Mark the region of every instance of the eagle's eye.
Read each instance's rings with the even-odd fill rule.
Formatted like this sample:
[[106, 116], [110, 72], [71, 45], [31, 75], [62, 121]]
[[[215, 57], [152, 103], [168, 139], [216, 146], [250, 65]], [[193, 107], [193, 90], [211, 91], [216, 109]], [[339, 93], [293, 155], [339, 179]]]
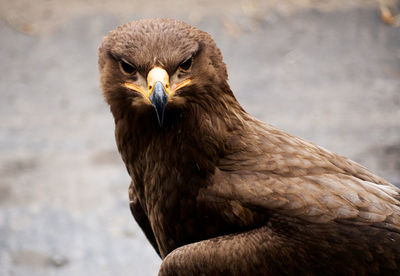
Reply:
[[119, 63], [120, 68], [123, 73], [127, 75], [132, 75], [136, 73], [137, 69], [134, 65], [124, 60], [120, 60]]
[[192, 64], [192, 59], [194, 58], [190, 57], [189, 58], [180, 63], [179, 67], [177, 68], [180, 70], [185, 71], [189, 70]]

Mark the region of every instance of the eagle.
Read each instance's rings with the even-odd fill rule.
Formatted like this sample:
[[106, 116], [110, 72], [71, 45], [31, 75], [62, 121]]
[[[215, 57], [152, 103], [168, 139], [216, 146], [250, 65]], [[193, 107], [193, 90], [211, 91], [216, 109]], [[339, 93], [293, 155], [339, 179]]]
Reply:
[[237, 101], [227, 82], [228, 74], [220, 51], [209, 34], [185, 23], [174, 19], [144, 19], [125, 24], [109, 32], [100, 45], [98, 62], [101, 89], [115, 121], [116, 144], [131, 179], [129, 190], [131, 212], [151, 244], [162, 259], [159, 275], [327, 275], [400, 274], [400, 189], [355, 162], [295, 136], [286, 133], [249, 115]]

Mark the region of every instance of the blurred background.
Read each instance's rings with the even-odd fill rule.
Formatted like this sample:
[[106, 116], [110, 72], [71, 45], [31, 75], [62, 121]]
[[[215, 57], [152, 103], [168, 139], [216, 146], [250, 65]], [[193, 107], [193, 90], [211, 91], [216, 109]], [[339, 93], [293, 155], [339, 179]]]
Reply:
[[396, 28], [399, 22], [395, 16], [399, 3], [395, 1], [345, 0], [230, 1], [226, 0], [172, 1], [102, 1], [0, 0], [0, 275], [156, 275], [161, 262], [132, 217], [128, 205], [129, 178], [119, 157], [114, 140], [114, 123], [108, 107], [104, 102], [98, 83], [97, 48], [108, 31], [128, 21], [151, 17], [167, 17], [180, 19], [210, 33], [221, 49], [228, 68], [231, 86], [239, 101], [247, 111], [259, 119], [357, 161], [396, 185], [400, 185], [400, 28]]

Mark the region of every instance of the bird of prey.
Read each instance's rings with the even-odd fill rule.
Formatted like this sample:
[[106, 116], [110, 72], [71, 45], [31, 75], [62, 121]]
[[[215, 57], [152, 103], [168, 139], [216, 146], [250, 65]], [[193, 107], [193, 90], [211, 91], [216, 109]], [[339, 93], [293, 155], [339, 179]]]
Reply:
[[227, 71], [220, 52], [210, 35], [185, 23], [170, 19], [144, 19], [120, 26], [105, 37], [99, 49], [99, 67], [101, 88], [115, 120], [115, 135], [118, 148], [132, 181], [129, 188], [130, 206], [133, 215], [154, 248], [163, 260], [159, 275], [327, 275], [400, 274], [400, 190], [353, 161], [259, 121], [244, 111], [234, 96], [227, 82]]

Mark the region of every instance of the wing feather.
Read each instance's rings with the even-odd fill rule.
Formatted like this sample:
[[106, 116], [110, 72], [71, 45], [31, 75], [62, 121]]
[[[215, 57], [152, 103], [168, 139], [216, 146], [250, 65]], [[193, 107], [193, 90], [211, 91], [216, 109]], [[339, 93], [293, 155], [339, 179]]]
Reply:
[[[322, 222], [337, 221], [356, 224], [372, 224], [398, 231], [400, 227], [400, 192], [398, 188], [372, 173], [360, 165], [344, 157], [328, 151], [320, 147], [296, 137], [277, 130], [267, 125], [263, 126], [252, 127], [254, 133], [249, 134], [245, 137], [233, 138], [229, 141], [231, 148], [238, 149], [234, 153], [224, 156], [215, 172], [213, 185], [204, 188], [199, 194], [200, 198], [214, 197], [235, 200], [247, 208], [254, 209], [263, 209], [269, 212], [298, 217], [311, 222]], [[242, 141], [247, 137], [251, 137], [247, 144]]]
[[134, 217], [136, 221], [141, 228], [145, 234], [145, 235], [159, 256], [161, 256], [160, 253], [155, 237], [153, 232], [148, 218], [141, 205], [136, 193], [134, 189], [134, 184], [132, 180], [129, 190], [130, 207], [132, 214]]

